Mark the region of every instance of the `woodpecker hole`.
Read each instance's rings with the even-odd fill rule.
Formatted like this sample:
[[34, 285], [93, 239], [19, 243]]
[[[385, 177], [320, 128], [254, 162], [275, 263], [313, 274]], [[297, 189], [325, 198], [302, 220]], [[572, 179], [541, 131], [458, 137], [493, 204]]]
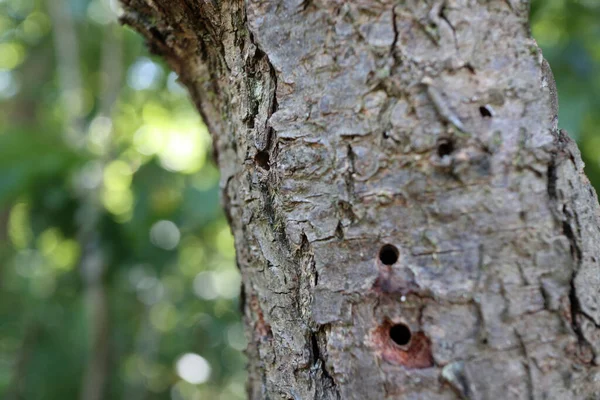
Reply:
[[479, 109], [480, 115], [484, 118], [490, 118], [493, 116], [492, 111], [488, 106], [480, 106]]
[[411, 332], [408, 326], [401, 324], [396, 324], [391, 326], [389, 332], [390, 338], [396, 345], [401, 346], [405, 346], [409, 344], [411, 340], [412, 336]]
[[372, 331], [368, 341], [369, 345], [374, 347], [381, 356], [383, 360], [392, 364], [399, 365], [409, 368], [429, 368], [433, 366], [432, 345], [428, 337], [422, 332], [412, 332], [409, 326], [404, 323], [394, 323], [387, 319]]
[[399, 253], [398, 249], [394, 246], [389, 244], [386, 244], [380, 249], [379, 256], [380, 261], [385, 265], [391, 266], [396, 263], [399, 257]]
[[256, 164], [260, 167], [268, 171], [270, 169], [269, 158], [269, 153], [265, 151], [261, 151], [256, 154], [254, 159]]
[[437, 152], [439, 157], [442, 158], [449, 155], [453, 153], [455, 149], [454, 147], [454, 143], [453, 142], [448, 140], [443, 140], [445, 141], [440, 142], [438, 146]]

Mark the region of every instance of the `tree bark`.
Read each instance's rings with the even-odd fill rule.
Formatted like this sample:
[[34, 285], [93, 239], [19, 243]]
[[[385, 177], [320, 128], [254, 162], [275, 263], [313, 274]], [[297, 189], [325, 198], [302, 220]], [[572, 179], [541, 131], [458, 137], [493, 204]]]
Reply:
[[244, 314], [249, 338], [249, 399], [600, 399], [600, 289], [598, 200], [585, 176], [578, 148], [558, 127], [554, 79], [529, 31], [527, 0], [365, 1], [285, 0], [277, 1], [125, 0], [123, 21], [145, 35], [152, 50], [165, 57], [187, 87], [212, 134], [216, 158], [222, 174], [222, 198], [236, 242], [237, 258], [243, 277]]

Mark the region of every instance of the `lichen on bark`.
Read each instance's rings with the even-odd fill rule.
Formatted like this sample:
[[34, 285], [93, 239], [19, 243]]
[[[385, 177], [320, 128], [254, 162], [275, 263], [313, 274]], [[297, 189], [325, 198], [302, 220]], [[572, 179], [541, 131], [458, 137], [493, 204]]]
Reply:
[[[163, 56], [181, 78], [210, 129], [221, 175], [222, 198], [236, 242], [237, 258], [243, 277], [244, 312], [249, 342], [249, 397], [300, 399], [593, 399], [600, 398], [599, 222], [597, 197], [583, 173], [581, 158], [574, 143], [558, 129], [554, 80], [528, 28], [528, 1], [520, 0], [351, 1], [299, 0], [266, 1], [122, 0], [126, 11], [122, 19], [147, 37], [151, 49]], [[411, 333], [401, 345], [389, 335], [395, 325]], [[380, 254], [384, 247], [395, 252], [394, 260]]]

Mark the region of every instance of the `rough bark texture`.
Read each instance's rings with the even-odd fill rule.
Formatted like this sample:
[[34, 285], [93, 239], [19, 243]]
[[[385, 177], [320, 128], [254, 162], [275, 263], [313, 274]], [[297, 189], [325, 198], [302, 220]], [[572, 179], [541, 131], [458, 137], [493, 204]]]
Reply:
[[165, 57], [184, 82], [213, 134], [216, 157], [222, 173], [222, 195], [236, 241], [237, 256], [243, 277], [250, 377], [248, 385], [250, 399], [600, 399], [600, 286], [598, 208], [596, 194], [585, 177], [579, 151], [565, 133], [558, 131], [553, 77], [528, 29], [528, 2], [524, 0], [354, 0], [211, 1], [207, 0], [123, 0], [126, 10], [123, 20], [146, 36], [152, 49]]

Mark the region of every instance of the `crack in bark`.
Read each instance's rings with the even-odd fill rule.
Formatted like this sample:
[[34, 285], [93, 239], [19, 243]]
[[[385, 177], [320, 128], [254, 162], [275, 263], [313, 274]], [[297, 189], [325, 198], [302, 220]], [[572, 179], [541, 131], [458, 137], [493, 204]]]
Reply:
[[[600, 330], [600, 326], [582, 309], [577, 293], [575, 282], [577, 274], [581, 267], [583, 259], [582, 251], [572, 226], [573, 223], [578, 224], [576, 219], [568, 209], [566, 204], [563, 204], [559, 211], [554, 210], [561, 213], [556, 218], [560, 221], [563, 234], [568, 240], [570, 245], [571, 255], [575, 264], [573, 270], [569, 284], [570, 289], [568, 296], [570, 304], [570, 312], [571, 326], [580, 344], [589, 347], [594, 355], [596, 355], [592, 345], [585, 336], [580, 322], [578, 318], [583, 317], [591, 321], [596, 328]], [[552, 153], [547, 172], [547, 190], [551, 203], [558, 207], [559, 201], [559, 195], [557, 188], [558, 175], [557, 170], [558, 164], [565, 155], [567, 143], [569, 139], [563, 131], [558, 133], [557, 141], [558, 149]], [[578, 226], [576, 231], [580, 232]]]
[[[309, 339], [311, 354], [311, 374], [321, 373], [322, 377], [321, 385], [317, 384], [315, 395], [315, 399], [322, 399], [327, 392], [333, 393], [335, 399], [339, 399], [340, 395], [336, 381], [327, 369], [326, 358], [324, 354], [320, 349], [321, 343], [325, 346], [326, 340], [326, 329], [327, 325], [322, 325], [310, 328]], [[317, 287], [319, 275], [315, 265], [310, 243], [307, 237], [303, 232], [300, 247], [297, 252], [296, 257], [300, 262], [300, 271], [303, 264], [308, 264], [310, 270], [306, 271], [308, 277], [313, 276], [314, 280], [312, 283], [312, 287], [308, 288], [310, 298], [307, 300], [312, 304], [314, 293], [314, 288]], [[302, 293], [299, 291], [297, 296], [299, 302], [302, 302]], [[298, 284], [299, 290], [301, 285], [302, 284]]]
[[396, 18], [396, 6], [392, 6], [392, 24], [394, 35], [394, 36], [390, 49], [390, 54], [395, 60], [395, 49], [396, 47], [399, 34], [398, 29]]
[[[332, 393], [335, 399], [341, 399], [341, 396], [335, 380], [328, 370], [325, 358], [320, 350], [319, 338], [325, 335], [325, 329], [326, 325], [322, 325], [319, 330], [310, 332], [312, 364], [311, 370], [316, 373], [321, 373], [324, 380], [323, 387], [317, 388], [315, 395], [315, 399], [322, 399], [326, 389], [327, 390]], [[319, 388], [322, 392], [319, 392]]]
[[452, 30], [455, 43], [455, 47], [458, 54], [459, 51], [459, 47], [458, 40], [455, 27], [452, 24], [446, 15], [447, 0], [443, 0], [438, 14], [439, 18], [440, 18], [446, 22], [450, 28]]
[[534, 387], [532, 371], [530, 366], [530, 362], [527, 349], [526, 344], [521, 336], [517, 330], [515, 330], [515, 335], [519, 343], [519, 345], [525, 361], [524, 363], [524, 367], [526, 371], [527, 378], [526, 385], [527, 383], [528, 400], [535, 400], [534, 391]]
[[[308, 344], [310, 349], [311, 361], [310, 372], [313, 377], [315, 386], [315, 399], [333, 399], [331, 398], [340, 399], [339, 389], [335, 380], [329, 372], [327, 368], [326, 357], [323, 351], [321, 351], [321, 346], [326, 347], [327, 340], [326, 335], [326, 331], [327, 325], [319, 325], [312, 321], [312, 318], [307, 316], [306, 319], [310, 321], [308, 326], [309, 332]], [[302, 233], [300, 246], [296, 252], [294, 259], [298, 260], [298, 279], [297, 292], [295, 296], [299, 313], [302, 313], [302, 305], [306, 306], [310, 309], [314, 300], [314, 288], [317, 287], [319, 275], [315, 265], [314, 258], [309, 240], [305, 233]], [[313, 277], [313, 281], [309, 282], [305, 281], [307, 277]], [[303, 286], [303, 282], [308, 282], [308, 287]], [[317, 375], [321, 375], [320, 379]]]
[[345, 185], [349, 201], [355, 197], [354, 190], [354, 177], [356, 172], [355, 165], [355, 155], [352, 148], [351, 144], [347, 144], [347, 149], [348, 167], [344, 174]]

